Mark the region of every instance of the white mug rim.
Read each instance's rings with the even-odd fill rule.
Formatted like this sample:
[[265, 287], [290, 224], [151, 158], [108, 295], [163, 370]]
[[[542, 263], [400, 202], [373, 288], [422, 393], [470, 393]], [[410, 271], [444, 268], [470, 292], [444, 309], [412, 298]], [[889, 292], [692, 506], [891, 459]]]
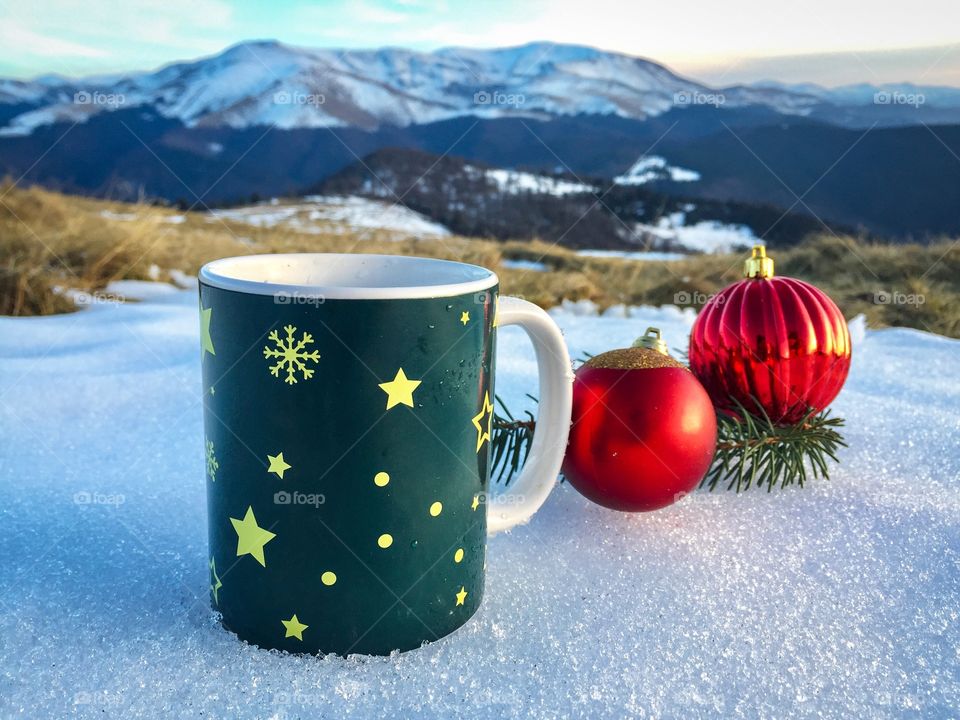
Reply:
[[[200, 269], [199, 278], [204, 285], [224, 290], [248, 294], [330, 299], [399, 299], [448, 297], [486, 291], [500, 283], [496, 273], [481, 266], [455, 261], [404, 255], [349, 253], [278, 253], [226, 257], [207, 263]], [[311, 270], [320, 277], [316, 280], [283, 282], [284, 272], [293, 278], [306, 272], [309, 278]], [[364, 273], [368, 279], [357, 279]]]

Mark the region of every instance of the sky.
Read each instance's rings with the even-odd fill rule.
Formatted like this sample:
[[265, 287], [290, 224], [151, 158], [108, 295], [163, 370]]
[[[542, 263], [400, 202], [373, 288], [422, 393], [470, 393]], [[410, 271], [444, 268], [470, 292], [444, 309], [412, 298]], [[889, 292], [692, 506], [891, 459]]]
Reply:
[[320, 47], [359, 47], [400, 46], [424, 51], [446, 46], [497, 47], [544, 40], [588, 45], [652, 59], [694, 78], [718, 85], [767, 79], [835, 85], [910, 81], [928, 85], [960, 85], [960, 4], [953, 0], [912, 0], [908, 3], [841, 0], [805, 0], [799, 4], [765, 0], [656, 0], [415, 0], [273, 1], [187, 0], [0, 0], [0, 76], [27, 78], [52, 72], [70, 76], [152, 69], [169, 62], [213, 54], [234, 43], [251, 39], [276, 39], [290, 44]]

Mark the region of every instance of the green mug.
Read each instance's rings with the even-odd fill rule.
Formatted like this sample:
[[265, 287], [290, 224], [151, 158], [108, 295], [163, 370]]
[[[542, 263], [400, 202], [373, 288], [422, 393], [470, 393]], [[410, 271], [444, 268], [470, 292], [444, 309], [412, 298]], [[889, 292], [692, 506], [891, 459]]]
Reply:
[[[211, 601], [225, 627], [258, 646], [296, 652], [384, 654], [415, 648], [453, 632], [478, 610], [484, 587], [486, 535], [526, 521], [546, 499], [559, 473], [569, 428], [573, 373], [559, 329], [541, 308], [518, 298], [498, 297], [498, 277], [490, 270], [462, 263], [414, 257], [356, 254], [277, 254], [220, 259], [204, 266], [199, 275]], [[534, 343], [540, 376], [538, 429], [525, 467], [506, 494], [488, 496], [496, 329], [512, 323], [525, 329]]]

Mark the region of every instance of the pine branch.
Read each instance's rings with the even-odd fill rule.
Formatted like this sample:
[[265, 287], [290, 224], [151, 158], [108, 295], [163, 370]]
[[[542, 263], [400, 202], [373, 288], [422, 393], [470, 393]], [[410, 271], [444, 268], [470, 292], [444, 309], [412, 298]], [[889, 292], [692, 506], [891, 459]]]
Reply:
[[[495, 395], [495, 410], [493, 420], [493, 436], [491, 440], [492, 463], [491, 478], [492, 482], [508, 485], [515, 475], [522, 469], [530, 450], [537, 418], [529, 411], [524, 412], [526, 419], [516, 419], [499, 395]], [[578, 367], [594, 356], [590, 353], [584, 353], [580, 358], [574, 361], [574, 365]], [[539, 400], [527, 392], [526, 396], [536, 404]], [[500, 411], [496, 410], [499, 405]]]
[[[496, 483], [503, 481], [506, 486], [525, 464], [532, 442], [536, 422], [533, 414], [529, 411], [525, 411], [526, 419], [518, 419], [513, 416], [501, 398], [495, 394], [495, 408], [493, 420], [493, 436], [491, 440], [491, 479]], [[538, 399], [528, 394], [527, 396], [536, 403]], [[497, 405], [503, 411], [496, 410]]]
[[754, 487], [766, 486], [768, 493], [775, 487], [784, 488], [796, 483], [802, 487], [808, 479], [829, 479], [829, 461], [838, 462], [837, 454], [838, 448], [847, 446], [839, 430], [844, 424], [844, 419], [830, 416], [830, 410], [819, 412], [812, 410], [795, 425], [777, 425], [764, 413], [758, 415], [749, 412], [737, 402], [737, 417], [718, 413], [718, 440], [716, 453], [710, 469], [699, 485], [712, 491], [727, 480], [726, 489], [738, 492]]
[[[726, 482], [726, 490], [745, 491], [752, 487], [766, 487], [768, 491], [796, 484], [802, 486], [811, 479], [829, 479], [830, 461], [838, 462], [837, 451], [847, 445], [839, 431], [845, 424], [842, 418], [830, 416], [829, 410], [819, 413], [812, 411], [795, 425], [781, 426], [776, 424], [765, 414], [752, 414], [738, 403], [738, 417], [718, 414], [718, 438], [717, 449], [710, 469], [699, 485], [713, 491]], [[492, 447], [492, 481], [507, 485], [522, 468], [529, 453], [536, 424], [534, 415], [526, 410], [524, 418], [515, 418], [499, 396], [495, 396], [495, 405], [502, 410], [494, 412]], [[528, 394], [535, 403], [536, 398]]]

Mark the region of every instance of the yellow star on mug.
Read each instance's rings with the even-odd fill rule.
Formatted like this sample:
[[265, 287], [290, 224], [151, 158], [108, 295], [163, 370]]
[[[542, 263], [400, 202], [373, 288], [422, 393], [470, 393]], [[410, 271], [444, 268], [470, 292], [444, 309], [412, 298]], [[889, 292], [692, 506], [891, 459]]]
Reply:
[[464, 325], [468, 325], [467, 324], [470, 320], [470, 316], [468, 311], [463, 311], [460, 318], [460, 322]]
[[269, 466], [267, 471], [275, 474], [281, 479], [283, 480], [284, 472], [292, 467], [292, 466], [285, 461], [283, 457], [283, 452], [279, 452], [276, 456], [267, 455]]
[[290, 620], [280, 620], [286, 630], [284, 638], [295, 637], [299, 640], [303, 641], [302, 632], [309, 627], [309, 626], [300, 622], [295, 614], [294, 613]]
[[210, 584], [210, 589], [214, 599], [215, 603], [219, 606], [218, 592], [223, 586], [222, 582], [217, 573], [215, 562], [215, 559], [211, 557], [209, 564], [210, 572], [211, 570], [212, 580]]
[[231, 522], [238, 536], [237, 557], [250, 554], [264, 567], [266, 566], [264, 552], [264, 546], [277, 536], [258, 525], [251, 505], [247, 511], [242, 521], [231, 517]]
[[414, 390], [421, 384], [421, 380], [412, 380], [407, 378], [402, 368], [399, 368], [393, 381], [378, 384], [379, 386], [387, 395], [386, 411], [399, 404], [407, 405], [414, 408], [413, 395]]
[[[485, 392], [483, 404], [480, 412], [472, 418], [472, 423], [477, 431], [477, 439], [476, 452], [479, 452], [484, 441], [489, 441], [491, 436], [492, 413], [493, 407], [489, 400], [489, 393]], [[487, 418], [486, 423], [482, 422], [485, 415]]]
[[456, 600], [456, 605], [460, 606], [464, 605], [464, 602], [468, 594], [463, 585], [459, 592], [455, 594]]
[[203, 308], [201, 304], [201, 309], [200, 313], [201, 319], [201, 338], [202, 354], [208, 352], [212, 355], [216, 355], [210, 332], [210, 327], [212, 316], [212, 308]]

